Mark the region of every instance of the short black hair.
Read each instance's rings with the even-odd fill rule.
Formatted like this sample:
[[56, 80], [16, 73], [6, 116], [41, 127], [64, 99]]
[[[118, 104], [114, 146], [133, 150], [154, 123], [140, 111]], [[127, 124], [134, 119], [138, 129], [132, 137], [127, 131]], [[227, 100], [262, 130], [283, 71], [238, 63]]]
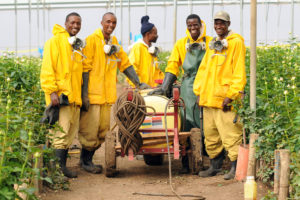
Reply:
[[198, 19], [199, 24], [201, 25], [201, 21], [200, 17], [196, 14], [191, 14], [187, 17], [186, 22], [186, 24], [188, 20], [191, 19]]
[[81, 17], [78, 13], [74, 12], [71, 13], [70, 13], [66, 16], [66, 20], [65, 21], [67, 22], [69, 18], [69, 17], [74, 16], [80, 17], [81, 19]]
[[103, 19], [106, 15], [111, 15], [115, 17], [116, 19], [116, 15], [112, 12], [106, 12], [102, 17], [102, 21]]

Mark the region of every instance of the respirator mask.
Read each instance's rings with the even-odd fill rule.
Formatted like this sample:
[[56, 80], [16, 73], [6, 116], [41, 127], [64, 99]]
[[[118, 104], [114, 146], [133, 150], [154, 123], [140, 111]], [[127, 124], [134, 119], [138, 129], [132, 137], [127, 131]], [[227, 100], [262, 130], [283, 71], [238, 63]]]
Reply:
[[105, 55], [106, 53], [109, 57], [110, 56], [114, 54], [119, 52], [120, 50], [120, 46], [116, 45], [115, 45], [108, 44], [104, 45], [104, 49]]
[[212, 51], [213, 50], [220, 52], [224, 49], [227, 49], [228, 45], [228, 43], [226, 39], [221, 40], [217, 40], [216, 37], [209, 43], [209, 47]]
[[[223, 65], [226, 60], [227, 56], [226, 50], [224, 54], [219, 54], [223, 51], [221, 50], [225, 50], [228, 48], [228, 43], [226, 39], [221, 40], [217, 40], [217, 39], [215, 36], [212, 41], [209, 43], [209, 47], [211, 50], [215, 50], [215, 54], [212, 55], [212, 57], [217, 56], [221, 56], [225, 57], [223, 62], [220, 64], [217, 65], [219, 66]], [[217, 53], [218, 52], [220, 53]]]
[[148, 52], [155, 57], [159, 56], [158, 55], [161, 51], [161, 49], [160, 48], [155, 46], [152, 46], [148, 48]]
[[85, 40], [80, 40], [82, 39], [75, 37], [77, 36], [73, 36], [69, 38], [68, 39], [69, 43], [71, 44], [74, 50], [82, 50], [86, 45], [86, 44]]
[[204, 42], [194, 43], [190, 44], [190, 40], [189, 38], [186, 44], [186, 49], [189, 53], [190, 52], [193, 50], [206, 50], [206, 45], [205, 41], [206, 43], [206, 39], [205, 37], [203, 38]]
[[68, 39], [68, 40], [71, 45], [73, 49], [72, 59], [74, 59], [75, 53], [77, 53], [83, 57], [83, 59], [78, 62], [82, 62], [86, 57], [82, 52], [82, 50], [86, 45], [86, 41], [76, 37], [77, 36], [73, 36], [69, 38]]
[[119, 52], [121, 48], [119, 45], [116, 45], [112, 44], [112, 38], [109, 38], [111, 39], [107, 42], [109, 43], [104, 45], [104, 49], [105, 55], [106, 53], [109, 57], [110, 56], [114, 54]]

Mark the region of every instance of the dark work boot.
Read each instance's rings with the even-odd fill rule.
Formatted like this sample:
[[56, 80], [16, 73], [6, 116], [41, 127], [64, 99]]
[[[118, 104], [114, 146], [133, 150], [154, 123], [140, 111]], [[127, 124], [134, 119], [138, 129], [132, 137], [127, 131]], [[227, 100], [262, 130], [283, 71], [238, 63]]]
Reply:
[[231, 168], [229, 172], [230, 173], [225, 174], [224, 177], [225, 180], [230, 180], [234, 178], [235, 177], [236, 169], [237, 161], [232, 161], [231, 164]]
[[91, 151], [85, 150], [87, 149], [82, 148], [80, 156], [80, 166], [86, 171], [90, 173], [97, 174], [101, 173], [102, 171], [102, 166], [100, 165], [94, 165], [93, 161], [92, 163], [93, 156], [95, 152], [95, 150]]
[[188, 174], [190, 171], [189, 166], [189, 162], [188, 155], [182, 156], [182, 160], [181, 158], [182, 163], [182, 167], [179, 172], [181, 174]]
[[210, 160], [210, 166], [207, 170], [199, 172], [198, 176], [199, 175], [201, 177], [209, 177], [214, 176], [218, 173], [221, 172], [221, 168], [222, 168], [223, 161], [225, 158], [225, 154], [224, 149], [218, 156]]
[[59, 162], [59, 167], [60, 165], [61, 170], [64, 175], [65, 176], [69, 178], [77, 178], [77, 173], [69, 170], [66, 166], [67, 157], [68, 153], [68, 150], [66, 149], [55, 149], [55, 153], [57, 158], [58, 158]]

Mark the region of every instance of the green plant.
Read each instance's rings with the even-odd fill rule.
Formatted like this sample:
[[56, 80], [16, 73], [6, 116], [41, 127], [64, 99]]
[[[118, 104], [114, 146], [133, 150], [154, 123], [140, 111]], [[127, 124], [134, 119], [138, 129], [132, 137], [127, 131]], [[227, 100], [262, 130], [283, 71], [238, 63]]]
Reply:
[[[0, 57], [0, 145], [0, 199], [21, 199], [20, 194], [27, 194], [27, 199], [37, 199], [34, 195], [34, 187], [32, 181], [36, 176], [46, 181], [51, 182], [51, 178], [41, 176], [42, 172], [37, 166], [38, 159], [43, 152], [46, 157], [48, 149], [43, 151], [37, 146], [40, 144], [45, 144], [47, 131], [45, 126], [39, 123], [44, 107], [44, 96], [40, 88], [39, 78], [41, 63], [41, 59], [37, 58], [17, 57], [12, 54], [7, 53]], [[21, 187], [25, 185], [27, 187]]]
[[262, 159], [263, 164], [258, 171], [258, 177], [266, 183], [271, 181], [273, 177], [274, 149], [289, 149], [291, 153], [291, 187], [292, 185], [291, 198], [294, 199], [299, 198], [300, 185], [299, 172], [299, 160], [300, 145], [299, 122], [300, 116], [299, 107], [299, 83], [300, 79], [298, 75], [300, 70], [300, 47], [295, 38], [291, 38], [288, 45], [281, 45], [277, 44], [273, 46], [265, 46], [257, 48], [256, 85], [256, 111], [251, 110], [249, 106], [249, 68], [250, 64], [249, 59], [249, 51], [247, 50], [246, 62], [248, 79], [248, 83], [245, 89], [246, 94], [242, 108], [236, 107], [243, 123], [247, 133], [259, 133], [259, 138], [256, 144], [257, 150], [256, 155], [258, 159]]

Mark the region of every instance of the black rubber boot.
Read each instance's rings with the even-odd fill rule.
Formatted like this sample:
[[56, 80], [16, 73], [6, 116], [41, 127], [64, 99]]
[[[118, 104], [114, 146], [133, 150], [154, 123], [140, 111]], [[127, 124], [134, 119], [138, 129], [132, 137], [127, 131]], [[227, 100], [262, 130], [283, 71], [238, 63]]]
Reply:
[[80, 158], [80, 166], [86, 171], [90, 173], [97, 174], [101, 173], [102, 171], [102, 166], [100, 165], [94, 165], [94, 163], [92, 161], [95, 151], [96, 150], [91, 151], [85, 150], [87, 149], [82, 148]]
[[234, 178], [235, 177], [236, 169], [237, 161], [232, 161], [231, 164], [231, 168], [229, 172], [230, 173], [225, 174], [224, 177], [225, 180], [230, 180]]
[[69, 170], [66, 166], [67, 157], [68, 153], [68, 150], [66, 149], [55, 149], [55, 153], [57, 158], [58, 158], [59, 162], [59, 167], [60, 165], [61, 170], [64, 175], [65, 176], [69, 178], [77, 178], [77, 173]]
[[201, 177], [209, 177], [214, 176], [218, 173], [221, 172], [221, 168], [222, 168], [223, 161], [225, 158], [225, 154], [224, 149], [218, 156], [210, 160], [210, 166], [207, 170], [199, 172], [198, 176], [199, 175]]
[[189, 166], [189, 162], [188, 155], [184, 155], [186, 156], [182, 156], [181, 163], [182, 161], [182, 167], [179, 172], [181, 174], [189, 174], [190, 172]]

